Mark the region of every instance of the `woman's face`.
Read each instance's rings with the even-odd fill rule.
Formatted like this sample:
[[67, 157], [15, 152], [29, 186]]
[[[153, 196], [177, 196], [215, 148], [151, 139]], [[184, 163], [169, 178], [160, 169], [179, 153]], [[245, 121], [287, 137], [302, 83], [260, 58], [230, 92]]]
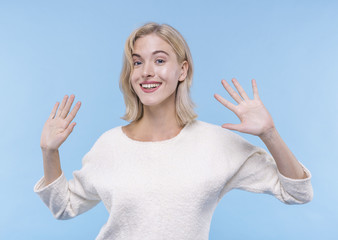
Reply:
[[132, 55], [133, 59], [134, 68], [131, 75], [131, 83], [133, 88], [143, 105], [148, 106], [158, 106], [162, 104], [169, 103], [175, 104], [175, 95], [177, 86], [179, 81], [183, 81], [186, 77], [188, 65], [186, 61], [181, 64], [177, 63], [177, 58], [175, 53], [171, 46], [155, 34], [150, 34], [137, 39], [134, 45], [134, 51]]

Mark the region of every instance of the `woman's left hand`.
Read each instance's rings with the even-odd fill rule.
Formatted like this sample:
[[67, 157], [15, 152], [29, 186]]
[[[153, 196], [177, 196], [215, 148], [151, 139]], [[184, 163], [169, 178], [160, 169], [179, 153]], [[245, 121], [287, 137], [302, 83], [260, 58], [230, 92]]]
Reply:
[[263, 104], [259, 97], [256, 81], [253, 78], [252, 85], [254, 98], [250, 99], [239, 83], [236, 79], [232, 79], [232, 81], [238, 92], [238, 93], [224, 80], [222, 80], [222, 84], [227, 91], [230, 95], [239, 105], [235, 105], [223, 98], [217, 94], [214, 95], [215, 98], [226, 107], [237, 115], [241, 122], [240, 124], [235, 124], [227, 123], [222, 125], [222, 127], [227, 129], [234, 130], [245, 133], [255, 135], [261, 137], [269, 132], [275, 128], [272, 117], [271, 116]]

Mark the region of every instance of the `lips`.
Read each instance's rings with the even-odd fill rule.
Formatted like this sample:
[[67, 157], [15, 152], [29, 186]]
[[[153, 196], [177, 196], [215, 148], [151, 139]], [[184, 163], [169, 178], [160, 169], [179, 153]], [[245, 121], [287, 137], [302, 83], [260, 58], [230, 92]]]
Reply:
[[161, 85], [163, 83], [152, 81], [148, 81], [146, 82], [142, 82], [140, 85], [141, 88], [144, 92], [149, 93], [156, 91]]

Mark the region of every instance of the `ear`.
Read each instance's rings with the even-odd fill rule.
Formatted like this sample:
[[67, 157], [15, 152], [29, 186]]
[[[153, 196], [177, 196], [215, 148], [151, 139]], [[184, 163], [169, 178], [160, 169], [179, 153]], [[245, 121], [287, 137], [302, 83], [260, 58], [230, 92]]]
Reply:
[[186, 79], [188, 70], [189, 69], [189, 65], [187, 61], [183, 61], [181, 65], [181, 72], [180, 76], [178, 80], [180, 81], [184, 81]]

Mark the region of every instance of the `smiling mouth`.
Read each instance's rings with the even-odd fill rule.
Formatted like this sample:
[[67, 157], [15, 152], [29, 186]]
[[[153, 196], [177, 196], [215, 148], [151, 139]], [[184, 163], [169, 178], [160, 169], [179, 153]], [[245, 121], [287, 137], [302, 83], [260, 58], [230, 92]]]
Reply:
[[152, 84], [140, 84], [142, 88], [147, 89], [153, 89], [158, 87], [162, 84], [158, 83], [154, 84], [156, 83], [150, 83]]

